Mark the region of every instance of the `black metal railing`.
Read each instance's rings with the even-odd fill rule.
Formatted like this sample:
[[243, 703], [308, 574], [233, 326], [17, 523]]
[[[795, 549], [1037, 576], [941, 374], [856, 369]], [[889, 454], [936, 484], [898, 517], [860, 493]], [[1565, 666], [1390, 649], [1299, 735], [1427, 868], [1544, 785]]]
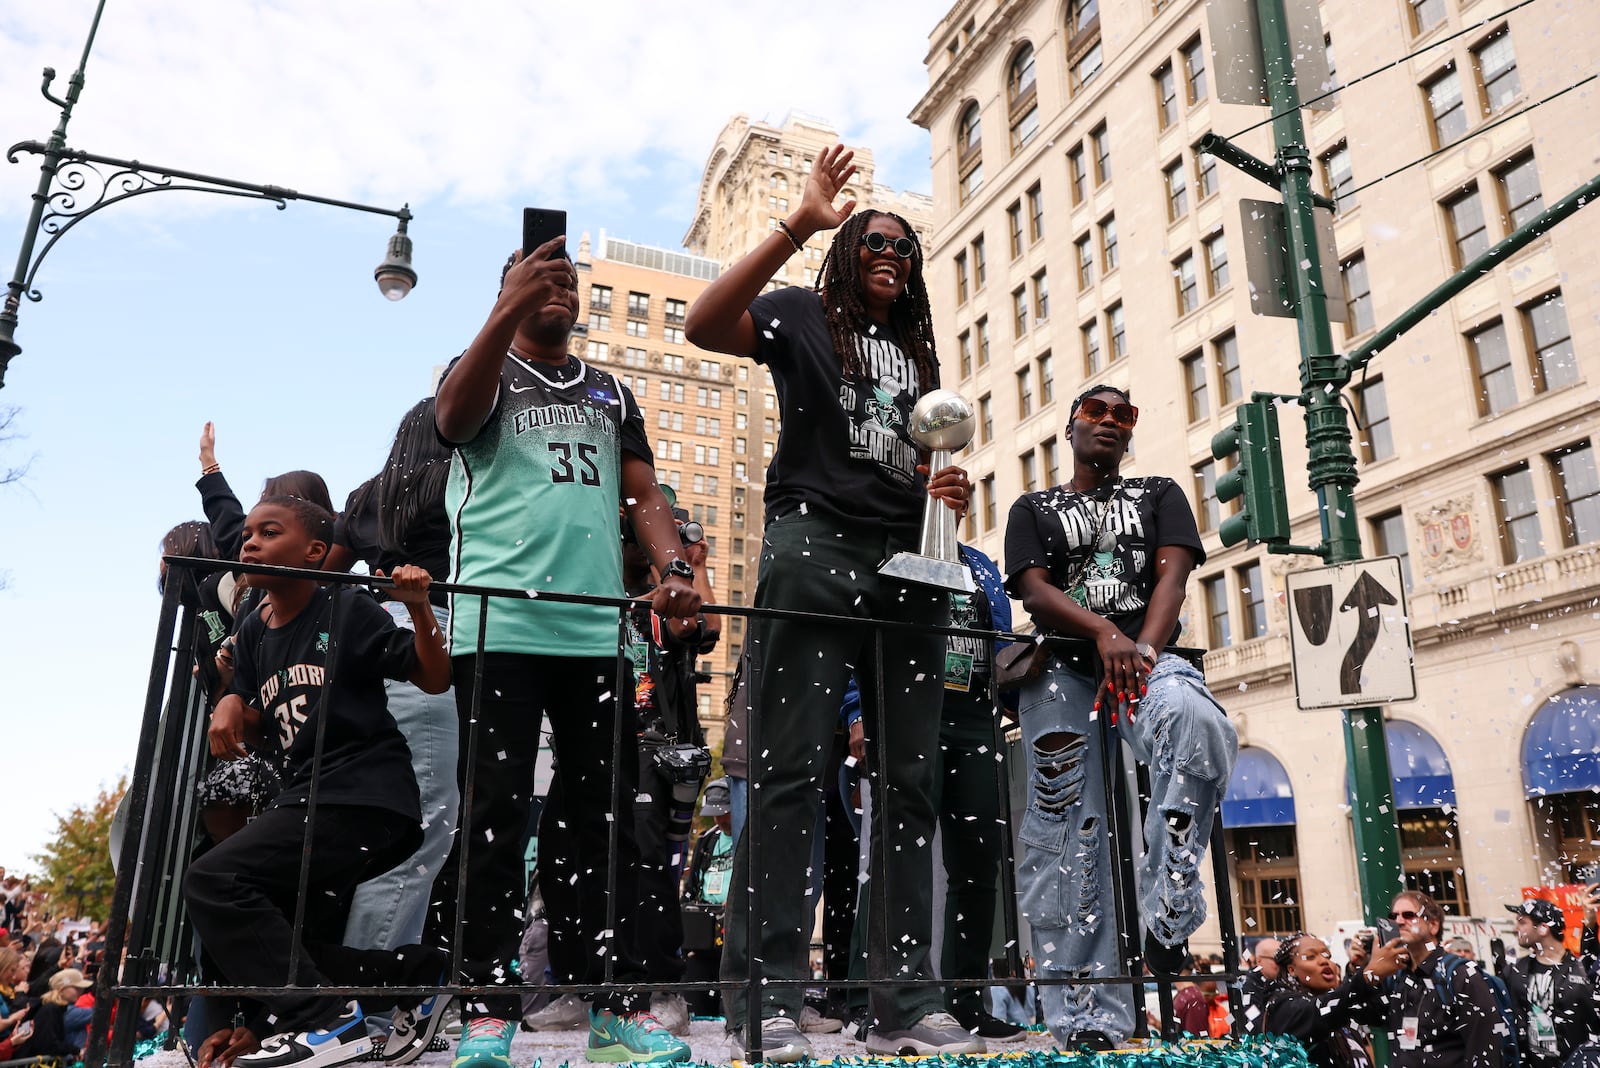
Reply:
[[[135, 1026], [143, 998], [257, 997], [305, 990], [296, 986], [260, 987], [201, 984], [182, 893], [183, 874], [198, 834], [199, 817], [193, 789], [207, 750], [207, 711], [189, 662], [197, 619], [180, 601], [183, 573], [226, 571], [311, 579], [328, 584], [389, 586], [389, 579], [167, 556], [168, 577], [160, 610], [128, 801], [129, 822], [123, 839], [85, 1064], [131, 1066]], [[1106, 716], [1098, 716], [1098, 742], [1110, 822], [1111, 876], [1120, 950], [1120, 974], [1101, 978], [1028, 977], [1022, 967], [1015, 879], [1015, 828], [1005, 764], [997, 759], [997, 799], [1009, 833], [1002, 835], [999, 898], [1011, 975], [1032, 987], [1071, 984], [1126, 984], [1133, 992], [1136, 1037], [1148, 1037], [1145, 984], [1157, 985], [1162, 1038], [1177, 1039], [1171, 979], [1143, 975], [1134, 867], [1149, 789], [1145, 769], [1130, 777], [1123, 746]], [[1088, 641], [755, 607], [707, 605], [705, 611], [752, 618], [775, 618], [873, 630], [880, 664], [885, 631], [906, 630], [993, 640], [1048, 642], [1063, 651], [1093, 653]], [[762, 991], [781, 986], [826, 986], [834, 991], [893, 986], [988, 987], [1007, 981], [993, 978], [768, 979], [758, 950], [752, 952], [748, 976], [749, 1044], [758, 1049]], [[489, 601], [496, 598], [605, 606], [618, 610], [619, 638], [636, 600], [436, 582], [431, 589], [479, 599], [476, 670], [480, 684]], [[473, 794], [481, 685], [474, 688], [456, 834], [461, 845], [451, 947], [452, 975], [459, 975]], [[1239, 979], [1239, 946], [1221, 818], [1216, 818], [1211, 833], [1214, 896], [1225, 964], [1217, 979], [1231, 983]], [[508, 986], [445, 983], [427, 986], [323, 986], [318, 993], [348, 996], [506, 995]], [[553, 996], [607, 992], [690, 992], [706, 989], [706, 981], [622, 984], [613, 981], [614, 954], [607, 946], [603, 984], [561, 983], [540, 987]], [[293, 975], [300, 959], [313, 821], [307, 818], [288, 974]], [[761, 790], [751, 781], [748, 821], [750, 872], [761, 873]], [[869, 908], [882, 918], [892, 897], [884, 851], [869, 886]], [[615, 938], [617, 820], [610, 820], [607, 938]], [[622, 715], [613, 725], [612, 811], [621, 805]], [[747, 724], [746, 753], [761, 754], [761, 716], [753, 702]], [[627, 694], [632, 666], [619, 639], [614, 694]], [[886, 767], [891, 740], [885, 726], [871, 740], [878, 768]], [[750, 917], [761, 917], [762, 878], [750, 877]], [[337, 640], [330, 641], [323, 686], [329, 692], [337, 665]], [[993, 720], [995, 754], [1007, 753], [1005, 730], [998, 715]], [[313, 761], [322, 756], [327, 717], [318, 716]], [[858, 683], [875, 686], [880, 709], [884, 699], [882, 674]], [[319, 777], [313, 774], [307, 809], [315, 813]], [[888, 835], [874, 835], [870, 849], [888, 851]], [[890, 805], [890, 790], [874, 790], [874, 804]], [[873, 947], [888, 960], [888, 924], [882, 924], [885, 945]], [[1233, 1035], [1241, 1034], [1241, 1013], [1234, 1012]]]

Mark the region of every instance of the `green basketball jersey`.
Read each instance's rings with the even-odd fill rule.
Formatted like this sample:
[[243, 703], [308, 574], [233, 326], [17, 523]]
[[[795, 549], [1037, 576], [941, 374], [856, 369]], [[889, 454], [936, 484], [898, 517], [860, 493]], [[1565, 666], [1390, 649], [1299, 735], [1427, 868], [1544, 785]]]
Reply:
[[[530, 363], [508, 353], [503, 368], [496, 406], [476, 438], [455, 448], [446, 496], [452, 529], [452, 582], [532, 590], [622, 597], [623, 587], [618, 512], [624, 451], [653, 462], [640, 411], [631, 394], [610, 374], [573, 357], [561, 367]], [[610, 607], [563, 604], [535, 599], [489, 598], [485, 651], [568, 656], [614, 656], [619, 648], [618, 611]], [[457, 594], [451, 598], [451, 654], [470, 655], [478, 644], [481, 598]]]

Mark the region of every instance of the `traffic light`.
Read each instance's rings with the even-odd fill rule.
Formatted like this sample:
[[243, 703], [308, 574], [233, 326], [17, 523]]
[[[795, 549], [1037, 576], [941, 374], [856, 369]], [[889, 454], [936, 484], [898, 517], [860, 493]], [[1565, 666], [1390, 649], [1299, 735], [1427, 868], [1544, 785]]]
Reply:
[[1225, 547], [1244, 541], [1287, 544], [1291, 532], [1284, 491], [1285, 483], [1276, 410], [1272, 399], [1242, 402], [1237, 408], [1234, 425], [1214, 435], [1211, 445], [1212, 456], [1220, 460], [1236, 454], [1236, 467], [1215, 479], [1215, 492], [1219, 501], [1228, 501], [1243, 496], [1243, 510], [1219, 524], [1219, 537]]

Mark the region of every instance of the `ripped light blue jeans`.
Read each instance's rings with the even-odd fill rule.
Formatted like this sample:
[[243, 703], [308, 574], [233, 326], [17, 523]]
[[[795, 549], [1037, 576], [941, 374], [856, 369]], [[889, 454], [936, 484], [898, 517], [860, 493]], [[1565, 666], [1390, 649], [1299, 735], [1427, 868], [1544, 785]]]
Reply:
[[[1099, 978], [1117, 975], [1119, 967], [1105, 789], [1098, 742], [1100, 725], [1093, 720], [1095, 681], [1055, 664], [1023, 689], [1020, 712], [1028, 779], [1028, 802], [1020, 826], [1019, 905], [1030, 926], [1038, 977]], [[1144, 829], [1144, 855], [1138, 867], [1138, 902], [1142, 924], [1165, 946], [1179, 945], [1205, 920], [1199, 866], [1209, 841], [1217, 804], [1230, 776], [1237, 750], [1236, 732], [1194, 668], [1178, 656], [1163, 655], [1148, 678], [1148, 690], [1131, 722], [1124, 717], [1116, 729], [1139, 761], [1149, 766], [1152, 793]], [[1132, 991], [1124, 985], [1042, 986], [1044, 1020], [1059, 1042], [1077, 1030], [1097, 1030], [1120, 1042], [1132, 1033], [1134, 1018]]]

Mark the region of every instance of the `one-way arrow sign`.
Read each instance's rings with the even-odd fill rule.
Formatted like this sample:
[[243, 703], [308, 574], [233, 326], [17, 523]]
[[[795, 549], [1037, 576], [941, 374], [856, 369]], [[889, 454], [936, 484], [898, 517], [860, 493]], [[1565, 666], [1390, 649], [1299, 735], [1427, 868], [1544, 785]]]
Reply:
[[1416, 699], [1416, 684], [1399, 557], [1390, 556], [1324, 568], [1292, 572], [1287, 575], [1291, 643], [1298, 708], [1304, 709], [1358, 707]]

